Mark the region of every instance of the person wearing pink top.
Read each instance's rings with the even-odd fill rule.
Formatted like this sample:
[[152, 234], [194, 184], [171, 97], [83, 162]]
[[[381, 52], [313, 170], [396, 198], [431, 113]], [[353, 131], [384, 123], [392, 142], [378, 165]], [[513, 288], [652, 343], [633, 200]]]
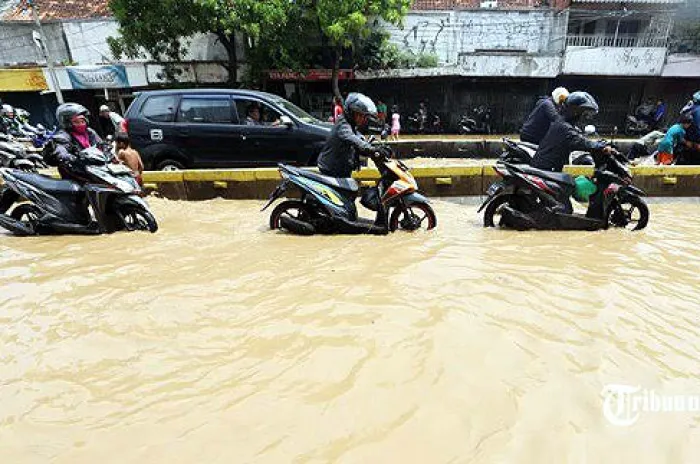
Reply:
[[398, 108], [395, 104], [392, 108], [391, 125], [391, 136], [392, 140], [399, 141], [399, 135], [401, 127], [400, 120], [400, 116]]

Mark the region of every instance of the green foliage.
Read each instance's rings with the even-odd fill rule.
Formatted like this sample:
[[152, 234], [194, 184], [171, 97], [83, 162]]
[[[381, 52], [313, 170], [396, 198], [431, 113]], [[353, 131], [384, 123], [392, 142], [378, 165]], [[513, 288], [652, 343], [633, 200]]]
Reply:
[[287, 13], [291, 3], [286, 0], [110, 0], [110, 7], [119, 24], [119, 37], [107, 39], [111, 49], [116, 58], [124, 56], [131, 58], [145, 57], [149, 54], [158, 61], [180, 60], [187, 49], [188, 45], [186, 38], [198, 33], [214, 33], [228, 51], [230, 63], [229, 69], [235, 73], [237, 61], [234, 39], [236, 33], [243, 33], [254, 43], [268, 35], [273, 35], [286, 27]]
[[357, 59], [357, 68], [365, 70], [379, 69], [418, 68], [438, 67], [438, 57], [434, 54], [415, 54], [411, 51], [402, 51], [397, 45], [393, 44], [388, 41], [389, 35], [383, 32], [377, 31], [372, 31], [367, 38], [359, 43], [355, 48]]
[[320, 62], [323, 51], [333, 50], [336, 64], [346, 50], [355, 50], [354, 56], [367, 68], [385, 67], [391, 64], [416, 65], [416, 58], [399, 52], [397, 48], [387, 43], [385, 34], [374, 32], [374, 23], [380, 19], [398, 25], [410, 7], [411, 0], [145, 0], [110, 0], [110, 6], [119, 24], [119, 37], [107, 39], [116, 58], [125, 56], [133, 59], [150, 55], [157, 61], [179, 61], [189, 47], [186, 38], [198, 33], [214, 33], [229, 53], [229, 70], [235, 73], [237, 58], [234, 37], [245, 38], [247, 60], [254, 80], [266, 69], [290, 69], [297, 70], [312, 67]]
[[422, 53], [424, 54], [419, 55], [416, 61], [416, 66], [419, 68], [432, 68], [438, 66], [438, 55], [432, 54]]

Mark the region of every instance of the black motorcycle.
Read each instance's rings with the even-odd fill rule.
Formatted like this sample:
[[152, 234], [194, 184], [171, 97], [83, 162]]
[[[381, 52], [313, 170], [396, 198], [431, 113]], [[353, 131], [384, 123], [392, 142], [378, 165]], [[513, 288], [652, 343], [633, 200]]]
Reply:
[[5, 184], [0, 196], [0, 226], [19, 236], [59, 234], [95, 234], [110, 233], [121, 230], [134, 231], [138, 230], [157, 231], [158, 225], [147, 204], [141, 197], [141, 189], [129, 168], [120, 164], [112, 164], [110, 155], [94, 147], [82, 151], [69, 171], [82, 182], [70, 180], [57, 180], [35, 173], [14, 169], [0, 169], [0, 174]]
[[278, 166], [283, 180], [271, 195], [269, 201], [262, 210], [266, 209], [286, 192], [291, 187], [296, 187], [301, 194], [300, 200], [286, 200], [278, 204], [272, 211], [269, 224], [271, 229], [283, 229], [299, 235], [328, 234], [367, 234], [382, 235], [398, 230], [415, 231], [423, 228], [430, 230], [437, 226], [436, 216], [426, 197], [418, 193], [418, 184], [406, 165], [399, 160], [377, 152], [372, 158], [380, 173], [380, 178], [376, 186], [365, 190], [361, 198], [361, 205], [377, 213], [374, 220], [359, 217], [355, 203], [360, 190], [358, 182], [351, 178], [337, 178], [321, 175], [315, 172], [282, 164]]
[[492, 184], [487, 191], [487, 198], [478, 211], [484, 210], [484, 227], [502, 226], [520, 230], [534, 229], [545, 230], [593, 230], [606, 229], [610, 226], [641, 230], [648, 224], [649, 210], [642, 198], [645, 194], [642, 190], [632, 185], [632, 176], [626, 165], [628, 160], [618, 151], [611, 155], [597, 155], [593, 157], [595, 165], [594, 176], [589, 180], [595, 185], [595, 192], [590, 196], [588, 209], [585, 215], [573, 213], [569, 198], [576, 192], [576, 182], [570, 174], [545, 171], [526, 166], [499, 161], [494, 169], [503, 180]]
[[28, 152], [24, 145], [16, 140], [11, 136], [7, 134], [0, 134], [0, 167], [19, 169], [30, 171], [48, 167], [42, 156], [37, 153], [32, 153]]
[[460, 119], [458, 131], [460, 135], [473, 134], [492, 134], [491, 119], [491, 109], [482, 105], [473, 110], [471, 115], [467, 114], [463, 114]]

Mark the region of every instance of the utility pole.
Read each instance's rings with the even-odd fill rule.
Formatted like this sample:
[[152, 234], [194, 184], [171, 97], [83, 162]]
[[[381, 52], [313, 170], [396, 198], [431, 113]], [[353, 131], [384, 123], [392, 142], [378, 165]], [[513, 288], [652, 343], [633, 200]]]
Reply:
[[45, 38], [37, 10], [34, 0], [28, 0], [28, 4], [31, 8], [33, 18], [38, 30], [39, 38], [39, 46], [46, 60], [50, 76], [55, 90], [58, 103], [63, 105], [64, 101], [59, 82], [54, 69], [54, 62], [45, 39]]

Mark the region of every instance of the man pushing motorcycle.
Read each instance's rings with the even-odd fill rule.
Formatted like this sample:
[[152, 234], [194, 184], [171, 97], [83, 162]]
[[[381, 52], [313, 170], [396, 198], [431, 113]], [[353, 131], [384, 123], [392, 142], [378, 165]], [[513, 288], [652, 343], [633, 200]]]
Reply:
[[338, 117], [329, 137], [319, 155], [317, 165], [322, 175], [340, 178], [351, 178], [352, 171], [360, 169], [359, 155], [371, 157], [376, 152], [382, 153], [385, 148], [374, 146], [364, 139], [358, 131], [366, 130], [371, 120], [377, 119], [377, 108], [373, 101], [368, 97], [360, 93], [350, 93], [345, 101], [343, 114]]
[[[604, 141], [595, 141], [586, 137], [576, 125], [581, 122], [591, 118], [598, 113], [599, 107], [593, 96], [586, 92], [577, 91], [570, 94], [565, 101], [562, 111], [562, 118], [554, 122], [541, 142], [530, 166], [537, 169], [555, 172], [562, 172], [569, 159], [570, 154], [574, 151], [588, 152], [595, 156], [600, 154], [611, 155], [616, 151]], [[562, 200], [568, 214], [573, 210], [569, 198], [574, 192], [566, 192], [567, 198]]]

